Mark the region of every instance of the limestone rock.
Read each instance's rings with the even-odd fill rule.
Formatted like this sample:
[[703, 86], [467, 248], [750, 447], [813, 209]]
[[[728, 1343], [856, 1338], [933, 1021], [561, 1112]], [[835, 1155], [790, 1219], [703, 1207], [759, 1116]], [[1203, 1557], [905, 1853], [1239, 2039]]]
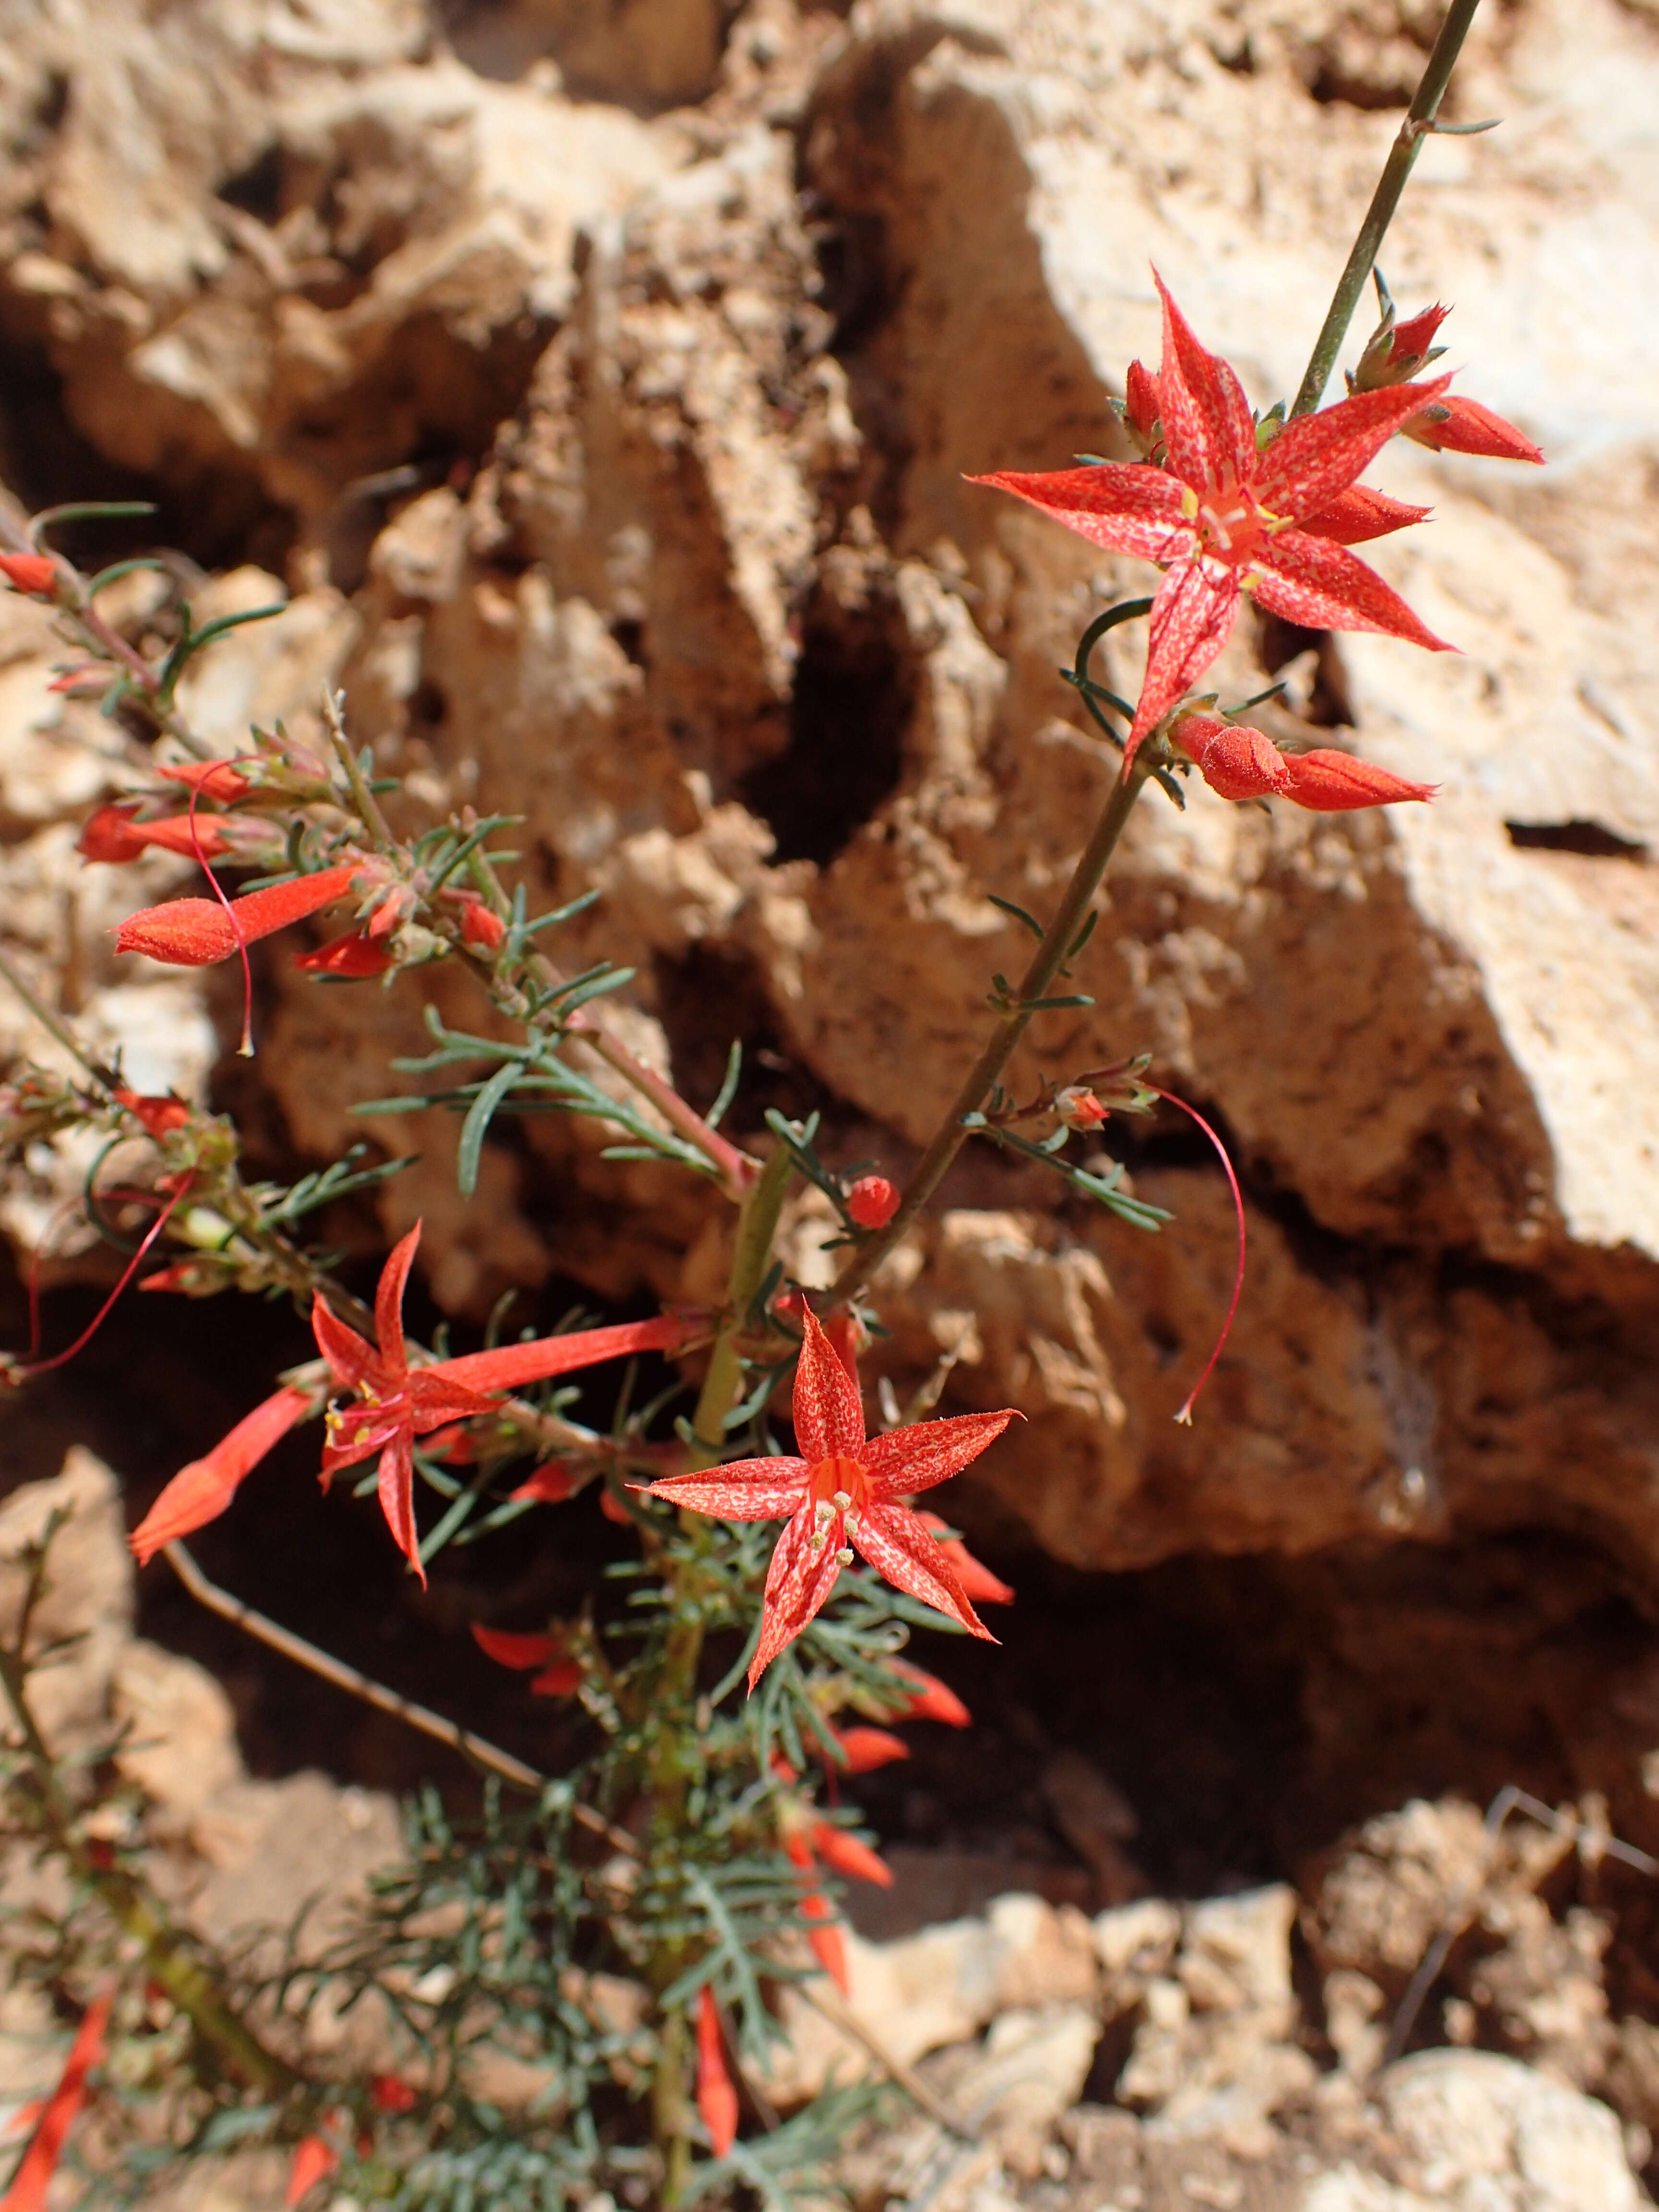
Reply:
[[25, 1485], [0, 1504], [0, 1616], [13, 1637], [29, 1579], [19, 1555], [49, 1539], [44, 1590], [31, 1615], [27, 1656], [62, 1645], [33, 1670], [27, 1685], [32, 1709], [46, 1741], [58, 1756], [70, 1757], [104, 1747], [112, 1738], [108, 1708], [109, 1688], [131, 1635], [133, 1615], [132, 1572], [118, 1485], [110, 1470], [81, 1447], [74, 1447], [57, 1477]]
[[1635, 2212], [1644, 2199], [1626, 2162], [1616, 2117], [1605, 2106], [1510, 2059], [1486, 2051], [1424, 2051], [1390, 2068], [1378, 2085], [1378, 2096], [1391, 2127], [1403, 2144], [1402, 2179], [1426, 2199], [1471, 2212], [1504, 2203], [1516, 2212]]

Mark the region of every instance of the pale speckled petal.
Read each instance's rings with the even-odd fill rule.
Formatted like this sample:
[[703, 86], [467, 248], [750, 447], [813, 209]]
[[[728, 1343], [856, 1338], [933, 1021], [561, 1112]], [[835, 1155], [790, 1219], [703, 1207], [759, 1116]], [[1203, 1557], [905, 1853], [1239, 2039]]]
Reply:
[[1126, 751], [1126, 759], [1132, 759], [1141, 740], [1221, 652], [1231, 630], [1241, 597], [1237, 573], [1213, 559], [1200, 558], [1176, 563], [1167, 573], [1155, 600], [1150, 620], [1148, 654], [1144, 681]]
[[1231, 366], [1201, 346], [1156, 270], [1152, 271], [1164, 310], [1163, 353], [1157, 384], [1160, 415], [1170, 469], [1197, 490], [1213, 489], [1231, 476], [1238, 482], [1248, 482], [1255, 460], [1255, 425], [1247, 401]]
[[937, 1540], [918, 1517], [899, 1507], [876, 1504], [861, 1516], [852, 1542], [862, 1557], [890, 1583], [951, 1618], [974, 1635], [989, 1642], [997, 1640], [979, 1620]]
[[891, 1504], [949, 1480], [980, 1455], [1018, 1414], [1012, 1408], [912, 1424], [872, 1440], [864, 1448], [864, 1462], [884, 1501]]
[[1379, 575], [1345, 547], [1301, 532], [1288, 530], [1278, 535], [1257, 561], [1248, 586], [1260, 605], [1286, 619], [1310, 628], [1374, 632], [1397, 636], [1432, 651], [1456, 650], [1434, 635]]
[[732, 1522], [752, 1522], [789, 1517], [800, 1509], [810, 1470], [805, 1461], [794, 1457], [766, 1457], [736, 1462], [702, 1472], [668, 1477], [644, 1487], [650, 1494], [672, 1504]]
[[1104, 550], [1163, 563], [1191, 551], [1195, 542], [1194, 526], [1182, 516], [1181, 485], [1162, 470], [1146, 465], [1102, 464], [1044, 473], [994, 472], [968, 480], [1012, 493]]
[[750, 1692], [770, 1662], [808, 1625], [829, 1599], [842, 1569], [836, 1547], [827, 1542], [816, 1553], [811, 1547], [817, 1523], [810, 1510], [801, 1510], [780, 1537], [769, 1571], [763, 1601], [760, 1640], [747, 1677]]
[[805, 1335], [794, 1382], [793, 1413], [797, 1441], [804, 1458], [811, 1465], [836, 1456], [861, 1458], [865, 1442], [865, 1426], [859, 1389], [836, 1357], [815, 1316], [809, 1310], [805, 1316]]

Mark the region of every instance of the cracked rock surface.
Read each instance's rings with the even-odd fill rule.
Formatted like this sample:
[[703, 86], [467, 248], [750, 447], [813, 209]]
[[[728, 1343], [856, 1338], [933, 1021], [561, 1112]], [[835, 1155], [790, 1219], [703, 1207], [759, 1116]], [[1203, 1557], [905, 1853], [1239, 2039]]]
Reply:
[[[1092, 611], [1147, 578], [961, 479], [1111, 447], [1107, 397], [1157, 341], [1148, 256], [1260, 402], [1289, 387], [1428, 37], [1423, 12], [1382, 0], [1183, 0], [1175, 7], [997, 0], [469, 7], [284, 0], [84, 9], [73, 1], [9, 21], [0, 337], [20, 371], [0, 412], [0, 465], [26, 500], [95, 491], [102, 471], [160, 495], [206, 608], [289, 596], [280, 621], [233, 634], [197, 677], [189, 710], [227, 750], [249, 719], [302, 724], [331, 680], [417, 820], [465, 802], [520, 812], [532, 903], [599, 891], [564, 947], [635, 965], [629, 1040], [706, 1103], [735, 1034], [751, 1048], [739, 1134], [771, 1103], [823, 1109], [829, 1155], [902, 1168], [947, 1100], [1020, 933], [988, 893], [1042, 910], [1067, 872], [1110, 766], [1053, 672]], [[1152, 1047], [1161, 1074], [1221, 1117], [1245, 1176], [1253, 1261], [1243, 1316], [1193, 1431], [1169, 1421], [1227, 1299], [1233, 1227], [1219, 1179], [1179, 1138], [1125, 1136], [1137, 1189], [1177, 1217], [1155, 1238], [1085, 1212], [1036, 1174], [971, 1158], [880, 1287], [900, 1396], [948, 1357], [947, 1405], [1027, 1407], [985, 1476], [1047, 1549], [1081, 1566], [1553, 1527], [1605, 1547], [1648, 1592], [1658, 1577], [1659, 1161], [1645, 1100], [1659, 1079], [1659, 729], [1642, 672], [1659, 600], [1650, 285], [1659, 207], [1648, 124], [1659, 85], [1659, 27], [1618, 0], [1522, 0], [1479, 19], [1454, 95], [1459, 118], [1502, 112], [1503, 132], [1429, 144], [1389, 249], [1396, 297], [1450, 299], [1463, 381], [1546, 445], [1543, 471], [1390, 450], [1378, 477], [1437, 515], [1376, 559], [1460, 655], [1240, 628], [1217, 677], [1231, 696], [1291, 670], [1280, 732], [1346, 744], [1443, 787], [1433, 806], [1337, 819], [1149, 799], [1133, 824], [1077, 981], [1097, 1001], [1034, 1030], [1015, 1089]], [[21, 969], [153, 1089], [211, 1080], [214, 987], [110, 960], [108, 925], [185, 876], [164, 858], [118, 874], [73, 859], [74, 825], [124, 769], [118, 732], [44, 688], [56, 650], [44, 617], [0, 608], [0, 933]], [[383, 1194], [388, 1231], [423, 1212], [431, 1290], [459, 1315], [556, 1272], [607, 1295], [696, 1296], [718, 1279], [722, 1224], [702, 1198], [548, 1120], [487, 1149], [477, 1202], [453, 1197], [453, 1125], [435, 1114], [368, 1127], [422, 1163]], [[279, 953], [266, 963], [259, 1092], [291, 1155], [311, 1164], [364, 1132], [349, 1109], [421, 1036], [419, 994], [304, 986]], [[14, 1246], [33, 1250], [86, 1164], [43, 1159], [3, 1199]], [[10, 1006], [0, 1048], [56, 1051]], [[796, 1220], [798, 1273], [823, 1267], [810, 1208]], [[1133, 689], [1136, 647], [1112, 643], [1111, 680]], [[136, 587], [115, 611], [141, 637], [148, 606]]]

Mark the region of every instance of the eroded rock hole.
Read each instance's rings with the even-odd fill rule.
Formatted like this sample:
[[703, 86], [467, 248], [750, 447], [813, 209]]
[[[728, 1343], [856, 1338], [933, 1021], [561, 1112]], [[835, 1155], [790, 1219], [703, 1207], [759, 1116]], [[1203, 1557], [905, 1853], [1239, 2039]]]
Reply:
[[1504, 827], [1511, 845], [1518, 848], [1565, 852], [1586, 857], [1643, 862], [1650, 856], [1647, 844], [1626, 838], [1595, 822], [1577, 818], [1560, 823], [1534, 823], [1505, 821]]
[[914, 706], [915, 678], [893, 608], [871, 598], [845, 605], [821, 584], [808, 610], [792, 702], [788, 743], [782, 752], [746, 777], [739, 793], [745, 804], [769, 823], [776, 837], [776, 860], [808, 860], [828, 866], [898, 785], [902, 769], [903, 736]]
[[[1291, 669], [1290, 702], [1302, 720], [1316, 726], [1328, 728], [1352, 726], [1354, 719], [1347, 677], [1337, 638], [1329, 631], [1300, 625], [1265, 611], [1261, 615], [1257, 656], [1263, 672], [1272, 678]], [[1302, 658], [1311, 653], [1310, 662]]]

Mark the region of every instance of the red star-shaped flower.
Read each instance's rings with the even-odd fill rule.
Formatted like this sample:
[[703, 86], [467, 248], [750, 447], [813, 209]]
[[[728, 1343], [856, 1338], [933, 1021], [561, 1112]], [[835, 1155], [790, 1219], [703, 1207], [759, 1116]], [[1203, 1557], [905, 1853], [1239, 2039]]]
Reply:
[[641, 1486], [678, 1505], [738, 1522], [788, 1517], [767, 1576], [760, 1638], [748, 1677], [750, 1691], [770, 1661], [817, 1614], [855, 1551], [891, 1583], [952, 1618], [975, 1636], [994, 1641], [975, 1613], [943, 1547], [905, 1500], [960, 1473], [1018, 1416], [1012, 1409], [914, 1424], [867, 1440], [858, 1389], [810, 1310], [804, 1316], [805, 1336], [794, 1382], [793, 1419], [802, 1456], [755, 1458]]
[[1202, 347], [1154, 271], [1164, 307], [1164, 355], [1155, 381], [1142, 368], [1130, 384], [1138, 429], [1155, 396], [1164, 463], [1097, 464], [1042, 474], [999, 472], [973, 479], [1014, 493], [1106, 550], [1155, 562], [1167, 571], [1152, 608], [1146, 673], [1125, 752], [1130, 759], [1144, 738], [1223, 649], [1246, 591], [1273, 612], [1304, 627], [1389, 633], [1433, 650], [1450, 650], [1346, 544], [1418, 518], [1417, 513], [1362, 489], [1362, 501], [1346, 498], [1358, 475], [1393, 434], [1440, 398], [1450, 380], [1365, 392], [1290, 422], [1260, 449], [1250, 410], [1232, 368]]
[[320, 1295], [313, 1301], [313, 1333], [337, 1388], [353, 1393], [354, 1403], [330, 1410], [322, 1462], [325, 1485], [337, 1473], [380, 1451], [379, 1498], [394, 1538], [424, 1583], [412, 1505], [414, 1438], [457, 1421], [499, 1411], [498, 1394], [629, 1352], [678, 1349], [690, 1332], [690, 1324], [676, 1316], [539, 1339], [411, 1368], [400, 1317], [402, 1299], [422, 1231], [419, 1222], [392, 1249], [376, 1287], [375, 1322], [379, 1350], [336, 1317]]

